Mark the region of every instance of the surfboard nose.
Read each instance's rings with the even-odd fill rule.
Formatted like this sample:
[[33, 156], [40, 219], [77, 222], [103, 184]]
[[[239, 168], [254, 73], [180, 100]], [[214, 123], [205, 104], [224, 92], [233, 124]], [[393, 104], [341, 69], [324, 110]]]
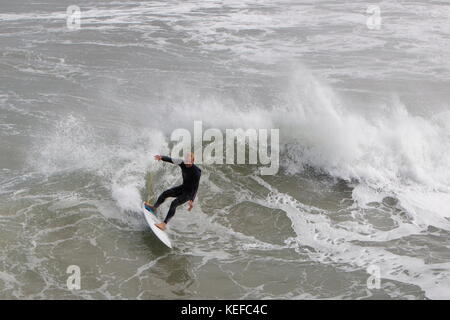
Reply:
[[[167, 246], [167, 247], [172, 248], [172, 245], [169, 237], [167, 233], [155, 225], [158, 223], [160, 223], [155, 214], [148, 214], [149, 212], [154, 213], [152, 209], [147, 207], [143, 202], [142, 205], [141, 210], [143, 211], [145, 219], [153, 232], [157, 238]], [[167, 226], [166, 229], [167, 231]]]

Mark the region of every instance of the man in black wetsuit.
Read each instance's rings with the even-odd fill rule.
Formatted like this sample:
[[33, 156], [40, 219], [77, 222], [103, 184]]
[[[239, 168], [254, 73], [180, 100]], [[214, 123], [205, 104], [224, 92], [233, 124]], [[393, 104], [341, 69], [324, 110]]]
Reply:
[[167, 156], [162, 156], [158, 155], [154, 156], [155, 160], [168, 162], [178, 164], [182, 171], [183, 182], [182, 185], [174, 187], [163, 192], [158, 198], [155, 204], [152, 206], [145, 202], [145, 205], [151, 208], [156, 214], [156, 209], [169, 197], [175, 197], [171, 204], [164, 222], [155, 225], [162, 230], [166, 230], [166, 225], [173, 216], [178, 206], [187, 202], [189, 206], [187, 211], [191, 211], [193, 207], [193, 203], [198, 189], [201, 171], [194, 163], [194, 156], [192, 153], [188, 153], [185, 158], [185, 161], [173, 159]]

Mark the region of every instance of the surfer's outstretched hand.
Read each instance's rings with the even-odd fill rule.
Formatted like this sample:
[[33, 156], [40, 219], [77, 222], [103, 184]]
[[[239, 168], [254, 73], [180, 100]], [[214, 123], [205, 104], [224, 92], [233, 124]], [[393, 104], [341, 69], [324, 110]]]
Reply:
[[188, 210], [189, 211], [191, 211], [193, 207], [193, 201], [191, 200], [188, 201], [188, 207], [189, 205]]
[[155, 160], [160, 161], [161, 159], [161, 155], [155, 155], [154, 158]]

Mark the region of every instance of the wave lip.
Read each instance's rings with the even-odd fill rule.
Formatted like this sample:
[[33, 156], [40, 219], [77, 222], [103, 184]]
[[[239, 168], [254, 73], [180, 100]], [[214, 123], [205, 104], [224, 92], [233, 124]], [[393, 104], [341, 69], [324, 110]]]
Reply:
[[300, 74], [295, 76], [292, 85], [292, 104], [285, 110], [290, 112], [291, 117], [287, 120], [282, 117], [277, 118], [275, 125], [280, 126], [286, 142], [284, 167], [287, 172], [295, 173], [309, 166], [336, 178], [365, 185], [369, 188], [385, 195], [397, 197], [420, 224], [431, 224], [449, 229], [450, 208], [447, 204], [450, 198], [450, 129], [445, 119], [449, 119], [450, 111], [430, 118], [412, 115], [398, 99], [393, 99], [391, 105], [375, 108], [370, 114], [354, 111], [368, 108], [351, 109], [343, 104], [339, 96], [309, 73], [304, 68]]

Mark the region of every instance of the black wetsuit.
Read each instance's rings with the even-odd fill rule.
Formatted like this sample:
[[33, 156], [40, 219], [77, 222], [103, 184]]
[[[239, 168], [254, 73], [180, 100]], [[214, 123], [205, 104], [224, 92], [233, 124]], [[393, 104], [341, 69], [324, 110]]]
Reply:
[[[171, 202], [170, 208], [164, 221], [166, 225], [175, 213], [177, 206], [178, 206], [190, 200], [194, 201], [198, 189], [201, 171], [197, 166], [193, 164], [190, 167], [186, 166], [184, 162], [180, 161], [177, 163], [180, 167], [182, 171], [183, 183], [182, 185], [174, 187], [163, 192], [158, 198], [153, 207], [157, 208], [164, 202], [166, 198], [171, 197], [177, 197]], [[166, 156], [162, 156], [161, 159], [166, 162], [175, 163], [179, 161], [175, 162], [170, 157]]]

